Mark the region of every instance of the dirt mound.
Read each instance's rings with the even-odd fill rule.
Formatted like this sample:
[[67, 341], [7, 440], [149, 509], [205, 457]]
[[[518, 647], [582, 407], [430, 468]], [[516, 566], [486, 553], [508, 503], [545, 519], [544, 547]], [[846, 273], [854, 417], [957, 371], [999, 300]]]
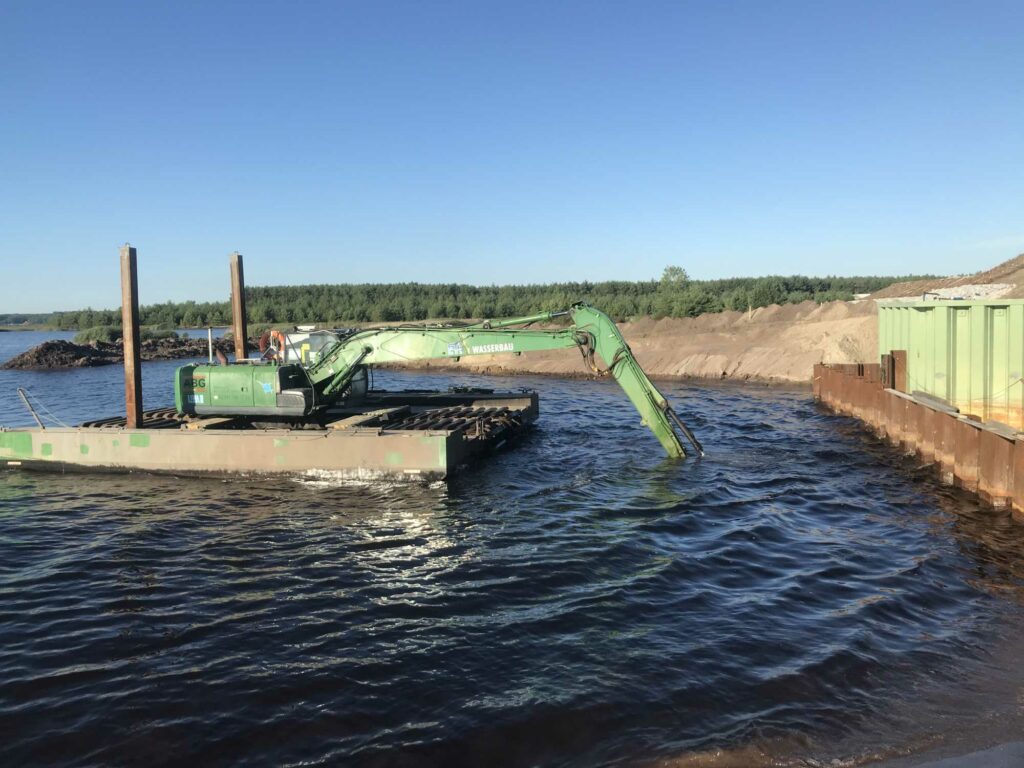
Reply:
[[[5, 369], [53, 369], [90, 367], [113, 364], [123, 363], [123, 348], [120, 342], [111, 343], [99, 342], [81, 345], [63, 339], [45, 342], [5, 362], [1, 367]], [[179, 339], [144, 340], [140, 346], [142, 361], [149, 361], [183, 359], [206, 359], [208, 352], [207, 340], [198, 339]], [[227, 354], [234, 350], [229, 340], [219, 339], [214, 341], [214, 347]], [[256, 349], [256, 340], [250, 340], [250, 348]]]
[[1020, 254], [1014, 258], [1002, 263], [991, 269], [974, 275], [974, 281], [980, 283], [993, 283], [1006, 282], [1018, 284], [1024, 283], [1024, 254]]
[[5, 362], [2, 367], [6, 369], [39, 369], [103, 366], [115, 362], [107, 351], [90, 346], [82, 346], [61, 339], [43, 343]]

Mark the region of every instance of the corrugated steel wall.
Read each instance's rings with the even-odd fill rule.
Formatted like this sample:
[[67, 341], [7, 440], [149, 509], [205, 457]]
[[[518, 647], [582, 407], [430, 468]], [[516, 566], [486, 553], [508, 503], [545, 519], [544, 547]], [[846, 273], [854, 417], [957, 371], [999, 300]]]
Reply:
[[907, 391], [923, 391], [946, 400], [962, 412], [1024, 430], [1024, 300], [998, 300], [994, 301], [936, 301], [879, 303], [879, 354], [901, 349], [907, 351]]
[[815, 398], [840, 413], [858, 418], [891, 444], [937, 466], [941, 481], [978, 494], [985, 501], [999, 508], [1011, 507], [1014, 517], [1024, 522], [1024, 435], [993, 424], [984, 424], [957, 413], [933, 400], [915, 397], [884, 386], [880, 366], [871, 364], [833, 365], [817, 364], [814, 371], [813, 388]]

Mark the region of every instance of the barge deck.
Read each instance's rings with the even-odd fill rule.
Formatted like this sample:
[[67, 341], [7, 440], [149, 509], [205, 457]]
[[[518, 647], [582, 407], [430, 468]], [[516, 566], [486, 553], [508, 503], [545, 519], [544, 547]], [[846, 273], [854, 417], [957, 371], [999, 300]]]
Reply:
[[537, 392], [528, 391], [511, 393], [482, 390], [461, 390], [446, 392], [408, 391], [371, 391], [359, 405], [334, 409], [327, 413], [322, 426], [295, 428], [259, 428], [242, 418], [209, 418], [180, 416], [173, 408], [144, 411], [141, 427], [129, 428], [123, 416], [90, 421], [73, 428], [0, 428], [0, 467], [56, 471], [143, 472], [182, 475], [261, 475], [265, 474], [328, 475], [342, 479], [396, 479], [437, 480], [447, 478], [480, 456], [497, 449], [532, 425], [539, 413]]

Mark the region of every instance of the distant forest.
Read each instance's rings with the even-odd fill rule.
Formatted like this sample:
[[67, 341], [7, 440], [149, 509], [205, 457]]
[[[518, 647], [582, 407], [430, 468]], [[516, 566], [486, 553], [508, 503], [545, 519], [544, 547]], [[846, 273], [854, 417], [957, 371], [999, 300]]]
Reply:
[[[874, 292], [893, 283], [923, 277], [830, 277], [778, 276], [700, 281], [690, 279], [681, 267], [667, 267], [661, 280], [560, 283], [537, 285], [479, 286], [455, 284], [355, 284], [251, 287], [246, 290], [248, 322], [262, 324], [315, 322], [333, 324], [503, 317], [526, 315], [540, 311], [564, 309], [577, 300], [587, 301], [620, 321], [643, 315], [659, 317], [690, 317], [725, 310], [745, 310], [775, 304], [853, 299], [854, 294]], [[230, 307], [228, 301], [199, 303], [186, 301], [141, 306], [141, 323], [161, 328], [198, 327], [230, 324]], [[42, 315], [0, 314], [0, 324], [39, 323], [66, 330], [120, 325], [120, 309], [100, 310], [87, 309]]]

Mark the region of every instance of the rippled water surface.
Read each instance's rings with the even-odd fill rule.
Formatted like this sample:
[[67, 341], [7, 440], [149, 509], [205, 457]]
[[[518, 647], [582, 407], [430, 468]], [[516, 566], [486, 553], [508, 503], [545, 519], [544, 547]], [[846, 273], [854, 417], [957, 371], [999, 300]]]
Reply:
[[[931, 474], [866, 437], [853, 422], [818, 410], [807, 391], [733, 385], [665, 384], [664, 388], [709, 450], [706, 459], [668, 462], [613, 382], [460, 377], [457, 382], [542, 391], [542, 418], [528, 437], [447, 485], [343, 485], [292, 481], [220, 481], [0, 472], [0, 764], [104, 764], [587, 765], [852, 765], [974, 733], [998, 739], [1020, 730], [1022, 526], [936, 484]], [[66, 422], [117, 413], [123, 389], [119, 367], [64, 372], [0, 372], [0, 423], [27, 423], [13, 388], [25, 385]], [[170, 404], [172, 363], [143, 366], [147, 407]], [[451, 377], [386, 374], [377, 385], [448, 387]], [[0, 334], [0, 358], [27, 344], [27, 334]]]

